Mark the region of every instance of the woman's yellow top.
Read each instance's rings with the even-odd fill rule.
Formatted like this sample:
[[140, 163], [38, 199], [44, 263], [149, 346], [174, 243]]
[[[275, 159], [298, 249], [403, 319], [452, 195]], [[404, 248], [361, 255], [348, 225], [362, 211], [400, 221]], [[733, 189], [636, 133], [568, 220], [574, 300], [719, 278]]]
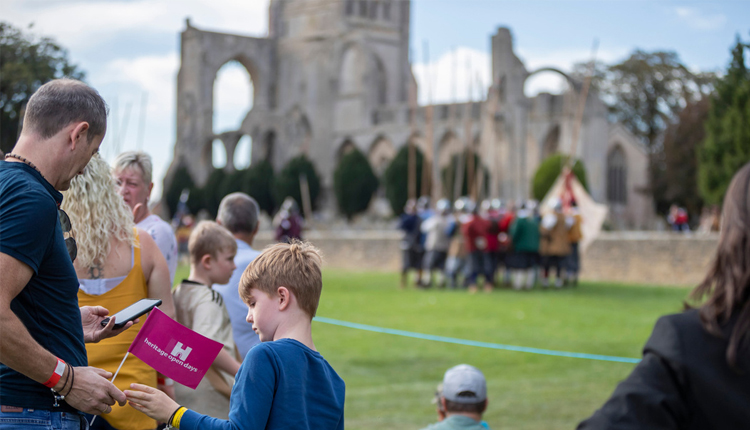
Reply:
[[[135, 247], [133, 251], [133, 266], [123, 281], [111, 290], [101, 295], [89, 295], [79, 288], [78, 297], [80, 306], [104, 306], [112, 315], [139, 300], [148, 297], [148, 286], [142, 269], [140, 247]], [[145, 317], [141, 317], [140, 322], [117, 336], [103, 340], [94, 344], [86, 344], [89, 366], [101, 368], [114, 374], [145, 321]], [[131, 383], [139, 383], [153, 387], [157, 387], [157, 380], [156, 371], [133, 355], [128, 355], [114, 382], [115, 386], [120, 390], [129, 389]], [[115, 403], [111, 413], [102, 415], [99, 419], [104, 419], [112, 426], [120, 430], [143, 430], [156, 428], [156, 421], [128, 405], [122, 407]], [[136, 242], [139, 235], [136, 231]]]

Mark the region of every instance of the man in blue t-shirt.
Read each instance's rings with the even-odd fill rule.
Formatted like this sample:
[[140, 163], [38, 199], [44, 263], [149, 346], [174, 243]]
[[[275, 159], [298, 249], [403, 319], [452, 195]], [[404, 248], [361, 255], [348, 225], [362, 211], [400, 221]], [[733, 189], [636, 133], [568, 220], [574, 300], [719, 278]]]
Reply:
[[77, 307], [78, 280], [72, 263], [76, 250], [74, 239], [64, 235], [71, 229], [71, 220], [59, 209], [63, 195], [59, 192], [68, 189], [72, 179], [81, 172], [99, 147], [105, 134], [107, 110], [105, 102], [95, 90], [77, 80], [61, 79], [45, 84], [29, 99], [25, 113], [22, 131], [14, 148], [0, 164], [0, 308], [0, 418], [4, 429], [22, 428], [34, 424], [62, 423], [63, 429], [86, 428], [80, 411], [95, 414], [108, 413], [115, 402], [124, 404], [125, 396], [109, 380], [111, 373], [88, 366], [84, 342], [95, 342], [121, 332], [113, 330], [114, 318], [103, 328], [100, 324], [108, 312], [102, 307]]
[[247, 267], [260, 253], [251, 247], [259, 228], [259, 208], [257, 202], [251, 197], [245, 193], [237, 192], [225, 196], [221, 201], [218, 212], [216, 222], [229, 230], [235, 238], [238, 248], [234, 260], [236, 267], [228, 283], [223, 285], [214, 284], [212, 288], [220, 293], [223, 299], [231, 321], [233, 336], [238, 356], [238, 361], [242, 361], [249, 350], [261, 341], [245, 319], [248, 312], [248, 307], [240, 297], [238, 289], [242, 275]]

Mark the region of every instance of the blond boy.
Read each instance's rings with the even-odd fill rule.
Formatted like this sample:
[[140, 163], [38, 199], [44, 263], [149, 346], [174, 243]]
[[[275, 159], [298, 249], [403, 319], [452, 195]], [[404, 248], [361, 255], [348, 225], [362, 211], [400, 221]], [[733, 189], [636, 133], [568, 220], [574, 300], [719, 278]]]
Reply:
[[189, 239], [188, 247], [190, 258], [190, 275], [173, 292], [177, 318], [179, 322], [195, 331], [224, 345], [209, 371], [196, 390], [177, 385], [175, 391], [177, 401], [194, 410], [224, 418], [228, 417], [231, 385], [240, 365], [235, 356], [230, 320], [221, 295], [210, 287], [214, 284], [223, 284], [229, 281], [235, 267], [233, 260], [237, 250], [236, 242], [230, 232], [215, 222], [203, 221], [196, 226]]
[[288, 428], [293, 429], [344, 429], [344, 410], [345, 384], [314, 346], [311, 334], [311, 323], [317, 309], [322, 288], [321, 259], [318, 250], [307, 243], [295, 241], [289, 244], [278, 244], [268, 247], [246, 269], [240, 282], [240, 295], [249, 307], [247, 319], [262, 342], [251, 349], [244, 359], [232, 392], [228, 421], [209, 417], [179, 405], [157, 390], [136, 383], [125, 393], [131, 405], [151, 417], [184, 430], [205, 429], [238, 429], [242, 430]]

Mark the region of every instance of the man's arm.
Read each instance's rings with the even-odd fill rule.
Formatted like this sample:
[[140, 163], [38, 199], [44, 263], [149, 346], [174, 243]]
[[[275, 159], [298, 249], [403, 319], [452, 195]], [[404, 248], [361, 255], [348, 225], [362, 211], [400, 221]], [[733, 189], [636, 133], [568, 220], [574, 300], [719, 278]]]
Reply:
[[[0, 284], [0, 332], [15, 334], [11, 336], [0, 336], [0, 362], [35, 381], [43, 383], [49, 379], [57, 364], [57, 358], [36, 342], [23, 324], [11, 309], [11, 302], [27, 285], [33, 274], [33, 270], [26, 264], [4, 253], [0, 253], [0, 271], [3, 275]], [[95, 414], [108, 413], [115, 401], [123, 403], [126, 396], [105, 378], [111, 377], [110, 373], [103, 370], [87, 367], [77, 367], [74, 371], [73, 386], [66, 395], [66, 403], [84, 412]], [[67, 367], [54, 389], [59, 392], [70, 376]]]

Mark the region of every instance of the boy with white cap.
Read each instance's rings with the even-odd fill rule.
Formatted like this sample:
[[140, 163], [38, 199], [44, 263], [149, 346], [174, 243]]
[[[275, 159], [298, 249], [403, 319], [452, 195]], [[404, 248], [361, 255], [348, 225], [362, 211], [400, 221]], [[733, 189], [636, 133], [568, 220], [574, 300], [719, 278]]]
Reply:
[[436, 396], [438, 416], [439, 422], [429, 426], [422, 430], [486, 430], [490, 428], [482, 420], [482, 416], [487, 406], [487, 398], [486, 381], [482, 372], [475, 367], [465, 364], [461, 364], [447, 370], [442, 383], [439, 387]]

